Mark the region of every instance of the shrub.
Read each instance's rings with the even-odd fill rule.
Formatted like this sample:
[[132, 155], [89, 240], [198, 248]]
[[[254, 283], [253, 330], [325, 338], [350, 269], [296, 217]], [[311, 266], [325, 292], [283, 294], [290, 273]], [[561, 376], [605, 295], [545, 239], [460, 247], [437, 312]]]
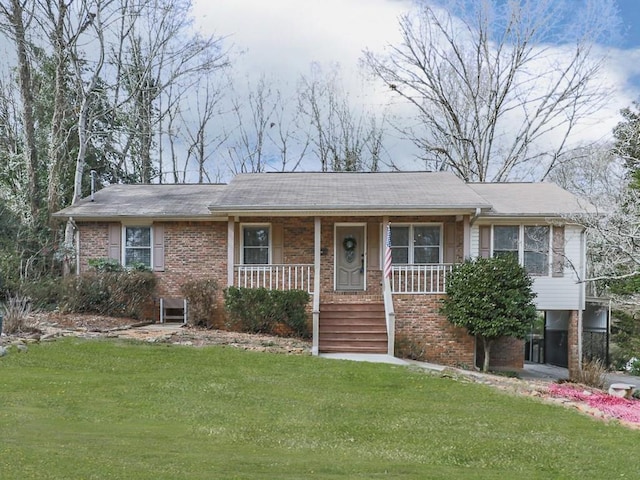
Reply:
[[213, 279], [198, 279], [188, 281], [182, 285], [181, 290], [182, 294], [186, 299], [188, 303], [188, 323], [191, 325], [209, 327], [219, 326], [217, 319], [217, 295], [218, 287], [217, 282]]
[[426, 343], [423, 341], [419, 341], [411, 338], [405, 335], [399, 334], [401, 335], [396, 335], [394, 349], [397, 357], [421, 361], [425, 359], [426, 351]]
[[479, 337], [482, 341], [484, 349], [484, 361], [482, 370], [486, 372], [489, 368], [490, 353], [493, 343], [500, 337], [525, 338], [537, 316], [533, 301], [535, 294], [531, 289], [532, 281], [524, 269], [511, 255], [491, 258], [480, 258], [469, 260], [455, 266], [447, 281], [447, 297], [443, 300], [441, 311], [452, 324], [466, 329], [470, 335]]
[[306, 310], [306, 306], [310, 298], [308, 292], [300, 290], [292, 290], [286, 291], [261, 289], [253, 289], [230, 287], [224, 291], [225, 307], [229, 315], [229, 321], [228, 326], [232, 329], [253, 333], [265, 333], [277, 335], [289, 334], [308, 339], [311, 335]]
[[120, 272], [124, 270], [121, 264], [116, 259], [108, 258], [95, 258], [87, 260], [88, 265], [94, 270], [101, 273], [108, 272]]
[[153, 273], [146, 271], [114, 271], [100, 272], [94, 271], [84, 273], [78, 276], [68, 278], [65, 283], [65, 294], [61, 304], [61, 310], [68, 312], [83, 313], [95, 313], [110, 316], [142, 318], [146, 306], [153, 296], [157, 282]]
[[24, 283], [20, 288], [21, 293], [30, 298], [33, 308], [41, 310], [51, 310], [56, 309], [64, 295], [64, 287], [65, 283], [61, 277], [42, 277], [40, 279]]
[[8, 296], [7, 301], [0, 311], [3, 315], [2, 330], [7, 334], [15, 334], [33, 330], [30, 326], [28, 316], [31, 310], [30, 300], [26, 297], [21, 295], [15, 295], [11, 296]]
[[640, 376], [640, 359], [635, 358], [635, 361], [630, 362], [630, 364], [629, 373], [634, 376]]
[[590, 361], [584, 361], [583, 364], [582, 369], [572, 373], [571, 381], [596, 388], [602, 389], [605, 384], [606, 365], [599, 359], [595, 359]]

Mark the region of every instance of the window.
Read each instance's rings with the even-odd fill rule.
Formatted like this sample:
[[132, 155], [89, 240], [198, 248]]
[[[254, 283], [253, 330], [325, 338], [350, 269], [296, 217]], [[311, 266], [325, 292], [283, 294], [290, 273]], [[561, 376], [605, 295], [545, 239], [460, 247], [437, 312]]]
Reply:
[[269, 247], [270, 241], [269, 226], [243, 226], [243, 243], [242, 252], [243, 256], [242, 260], [243, 264], [269, 264]]
[[529, 274], [534, 275], [549, 275], [549, 250], [550, 226], [493, 226], [493, 256], [512, 255], [519, 260]]
[[391, 226], [391, 239], [392, 263], [397, 264], [430, 264], [441, 263], [441, 225], [408, 225], [406, 226]]
[[512, 255], [517, 259], [519, 250], [519, 226], [494, 226], [494, 248], [493, 253], [495, 257], [501, 256]]
[[124, 266], [130, 266], [135, 263], [139, 263], [151, 268], [151, 227], [125, 227], [125, 234]]
[[524, 250], [523, 263], [527, 272], [533, 275], [547, 275], [549, 267], [548, 254], [549, 256], [549, 227], [543, 226], [524, 226]]

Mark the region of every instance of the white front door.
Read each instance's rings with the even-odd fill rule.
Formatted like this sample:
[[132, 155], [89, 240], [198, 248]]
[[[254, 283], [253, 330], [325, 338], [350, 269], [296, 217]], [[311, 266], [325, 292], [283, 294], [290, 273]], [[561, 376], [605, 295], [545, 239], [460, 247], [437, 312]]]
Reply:
[[337, 226], [335, 240], [335, 260], [336, 282], [336, 290], [341, 291], [352, 290], [350, 291], [364, 290], [365, 286], [365, 274], [366, 270], [365, 261], [365, 239], [364, 226]]

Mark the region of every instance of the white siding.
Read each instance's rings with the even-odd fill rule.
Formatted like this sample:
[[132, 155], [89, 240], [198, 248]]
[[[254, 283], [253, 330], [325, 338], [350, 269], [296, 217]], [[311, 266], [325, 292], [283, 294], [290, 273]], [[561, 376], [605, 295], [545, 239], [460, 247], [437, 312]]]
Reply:
[[479, 248], [480, 250], [479, 241], [479, 229], [478, 225], [471, 226], [470, 235], [470, 258], [477, 258], [479, 255]]
[[[584, 284], [578, 282], [578, 276], [582, 271], [584, 263], [581, 230], [579, 226], [565, 225], [565, 254], [564, 277], [534, 277], [533, 289], [537, 294], [535, 301], [536, 307], [540, 310], [584, 310]], [[470, 231], [471, 257], [479, 257], [479, 227], [476, 223]]]

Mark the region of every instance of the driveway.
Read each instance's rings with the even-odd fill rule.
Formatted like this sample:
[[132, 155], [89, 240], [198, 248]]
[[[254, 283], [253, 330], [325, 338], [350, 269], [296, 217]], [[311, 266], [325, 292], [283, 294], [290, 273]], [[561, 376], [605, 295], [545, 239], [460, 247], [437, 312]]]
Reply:
[[[533, 379], [553, 381], [561, 379], [569, 379], [568, 369], [548, 364], [526, 363], [520, 374], [520, 378], [527, 379]], [[606, 376], [605, 384], [607, 388], [614, 383], [625, 383], [634, 385], [640, 390], [640, 377], [624, 374], [617, 372], [608, 372]]]

